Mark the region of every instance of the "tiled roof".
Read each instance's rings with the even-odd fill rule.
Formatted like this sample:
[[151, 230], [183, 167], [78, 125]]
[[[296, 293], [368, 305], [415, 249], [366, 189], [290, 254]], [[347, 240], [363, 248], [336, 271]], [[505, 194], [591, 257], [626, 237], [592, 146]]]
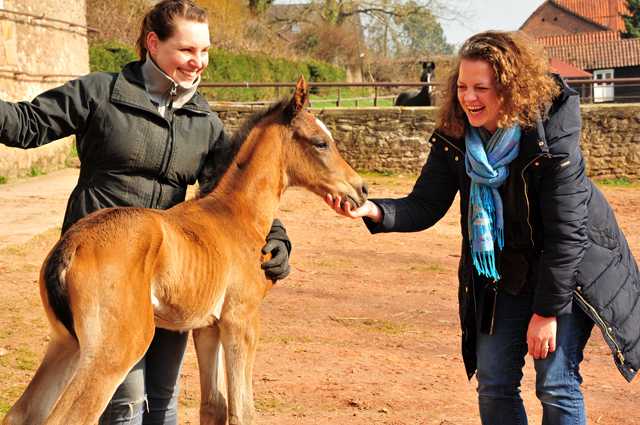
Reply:
[[584, 70], [615, 68], [640, 65], [640, 38], [635, 38], [631, 39], [615, 40], [593, 43], [575, 44], [571, 45], [547, 46], [546, 49], [550, 57], [558, 59], [577, 68]]
[[620, 32], [616, 31], [601, 31], [599, 32], [587, 33], [549, 37], [538, 38], [537, 41], [541, 44], [547, 46], [554, 46], [570, 44], [590, 43], [614, 40], [620, 40], [621, 38]]
[[[610, 11], [610, 5], [609, 0], [552, 0], [559, 5], [577, 14], [607, 27], [609, 27]], [[613, 0], [617, 2], [617, 8], [618, 12], [617, 23], [617, 28], [619, 31], [626, 32], [625, 24], [621, 16], [623, 14], [631, 14], [627, 6], [627, 0]]]
[[570, 65], [556, 58], [551, 58], [550, 61], [551, 71], [561, 75], [564, 78], [592, 78], [592, 73], [587, 72]]

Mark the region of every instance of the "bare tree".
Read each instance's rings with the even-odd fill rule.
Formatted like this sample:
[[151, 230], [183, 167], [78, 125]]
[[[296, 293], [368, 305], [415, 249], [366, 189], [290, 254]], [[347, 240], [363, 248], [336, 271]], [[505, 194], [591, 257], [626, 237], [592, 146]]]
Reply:
[[310, 0], [304, 4], [292, 4], [288, 7], [280, 6], [281, 10], [271, 14], [272, 21], [277, 24], [284, 24], [284, 28], [298, 27], [302, 25], [320, 28], [354, 25], [366, 40], [369, 48], [385, 56], [400, 56], [410, 54], [420, 54], [427, 51], [435, 53], [450, 53], [453, 47], [446, 43], [438, 19], [455, 20], [462, 20], [465, 16], [445, 0]]
[[138, 35], [138, 25], [141, 18], [149, 7], [149, 0], [112, 0], [108, 1], [100, 0], [86, 0], [87, 21], [87, 25], [100, 29], [99, 39], [103, 41], [107, 40], [120, 42], [132, 45], [136, 42]]

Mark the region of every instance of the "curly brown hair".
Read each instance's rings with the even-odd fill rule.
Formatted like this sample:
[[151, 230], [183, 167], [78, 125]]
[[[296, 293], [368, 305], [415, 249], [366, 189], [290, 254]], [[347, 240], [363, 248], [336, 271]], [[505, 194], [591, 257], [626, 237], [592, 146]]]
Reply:
[[532, 126], [540, 119], [545, 107], [561, 92], [561, 88], [550, 74], [550, 67], [547, 54], [543, 47], [522, 31], [509, 32], [497, 31], [487, 31], [470, 37], [461, 47], [443, 92], [444, 102], [437, 115], [437, 129], [450, 136], [458, 138], [464, 135], [468, 119], [457, 97], [457, 88], [460, 66], [462, 60], [485, 60], [492, 66], [495, 74], [495, 86], [500, 103], [500, 114], [497, 127], [503, 128], [510, 127], [516, 120], [524, 128]]

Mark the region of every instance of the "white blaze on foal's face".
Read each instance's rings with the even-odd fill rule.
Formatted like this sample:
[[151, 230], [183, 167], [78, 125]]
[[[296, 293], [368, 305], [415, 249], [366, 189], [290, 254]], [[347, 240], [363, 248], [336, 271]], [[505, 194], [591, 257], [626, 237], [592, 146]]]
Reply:
[[326, 132], [332, 141], [334, 141], [333, 140], [332, 136], [330, 132], [324, 124], [323, 122], [322, 122], [318, 119], [316, 119], [316, 123]]

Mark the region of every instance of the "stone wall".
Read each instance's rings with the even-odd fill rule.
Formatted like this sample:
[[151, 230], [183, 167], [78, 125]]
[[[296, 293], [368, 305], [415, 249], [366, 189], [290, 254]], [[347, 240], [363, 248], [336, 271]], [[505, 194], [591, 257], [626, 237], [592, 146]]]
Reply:
[[582, 106], [582, 122], [581, 147], [585, 156], [589, 176], [596, 180], [625, 177], [631, 180], [640, 180], [640, 104], [609, 104], [597, 106], [591, 105]]
[[[385, 107], [381, 108], [311, 108], [310, 112], [323, 121], [332, 134], [339, 150], [347, 162], [359, 171], [391, 172], [397, 174], [419, 174], [430, 149], [429, 136], [435, 128], [436, 107], [411, 108]], [[596, 180], [616, 178], [640, 179], [640, 105], [636, 104], [582, 105], [583, 130], [581, 137], [581, 146], [585, 156], [588, 175]], [[212, 104], [212, 108], [225, 124], [229, 132], [233, 132], [238, 126], [243, 116], [257, 110], [260, 106], [241, 106]]]
[[[88, 31], [84, 28], [32, 17], [17, 15], [0, 11], [0, 100], [15, 102], [29, 100], [42, 92], [64, 83], [73, 77], [44, 77], [15, 74], [7, 71], [19, 71], [34, 75], [82, 75], [89, 72], [88, 42]], [[64, 165], [71, 147], [72, 139], [66, 138], [43, 147], [27, 151], [13, 149], [0, 145], [0, 176], [11, 179], [28, 173], [34, 167], [46, 172]], [[0, 0], [0, 9], [8, 10], [70, 22], [86, 26], [86, 6], [84, 0]]]

